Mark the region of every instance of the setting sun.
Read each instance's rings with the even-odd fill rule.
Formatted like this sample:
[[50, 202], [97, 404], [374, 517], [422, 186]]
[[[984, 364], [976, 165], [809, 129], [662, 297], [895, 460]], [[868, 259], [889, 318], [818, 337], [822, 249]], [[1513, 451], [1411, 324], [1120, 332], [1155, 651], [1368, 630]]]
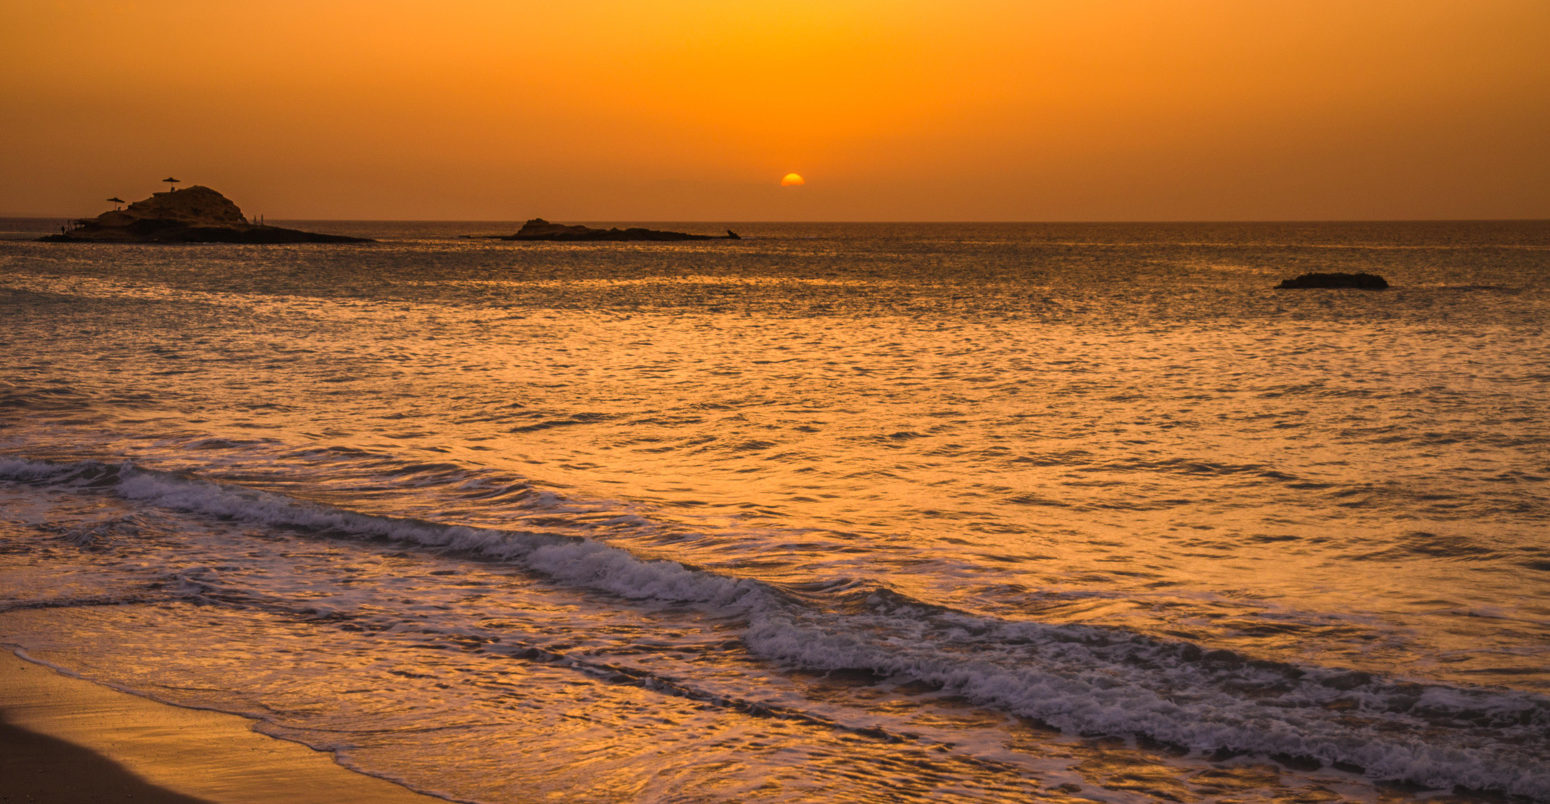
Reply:
[[[517, 4], [488, 1], [312, 4], [289, 0], [253, 4], [59, 1], [6, 4], [0, 51], [0, 117], [5, 118], [0, 213], [81, 216], [140, 176], [204, 168], [202, 181], [251, 205], [298, 218], [489, 219], [537, 214], [572, 220], [1110, 220], [1402, 218], [1540, 218], [1550, 214], [1550, 154], [1542, 146], [1550, 62], [1543, 58], [1550, 4], [1534, 0], [1272, 4], [1206, 0], [1186, 4], [973, 0], [967, 5], [851, 0], [718, 4], [673, 0], [639, 3]], [[795, 211], [762, 178], [769, 156], [822, 173], [822, 194]], [[782, 173], [781, 188], [805, 185]], [[256, 13], [263, 37], [248, 35]]]
[[252, 0], [0, 0], [0, 799], [521, 804], [531, 801], [772, 801], [1437, 800], [1550, 801], [1550, 416], [1550, 57], [1550, 0], [742, 0]]

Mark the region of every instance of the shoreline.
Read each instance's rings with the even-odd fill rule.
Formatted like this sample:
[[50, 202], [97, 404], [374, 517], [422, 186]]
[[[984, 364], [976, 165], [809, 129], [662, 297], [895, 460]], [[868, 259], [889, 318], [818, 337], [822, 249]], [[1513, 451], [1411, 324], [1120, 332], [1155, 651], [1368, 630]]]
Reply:
[[253, 720], [236, 715], [165, 704], [64, 674], [46, 665], [26, 660], [9, 647], [0, 652], [0, 773], [0, 801], [99, 801], [105, 797], [158, 804], [239, 804], [279, 801], [322, 804], [334, 802], [444, 803], [444, 799], [417, 793], [390, 781], [352, 771], [336, 763], [331, 754], [256, 732]]

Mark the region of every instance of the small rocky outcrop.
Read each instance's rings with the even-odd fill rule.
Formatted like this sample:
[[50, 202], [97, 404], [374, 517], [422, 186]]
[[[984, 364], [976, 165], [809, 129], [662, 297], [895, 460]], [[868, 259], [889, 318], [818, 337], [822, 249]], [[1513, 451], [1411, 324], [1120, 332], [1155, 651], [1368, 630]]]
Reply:
[[1283, 280], [1275, 289], [1346, 289], [1379, 290], [1387, 289], [1389, 285], [1385, 279], [1378, 275], [1366, 273], [1324, 273], [1313, 272], [1302, 274], [1294, 278]]
[[186, 188], [156, 193], [123, 209], [105, 212], [94, 218], [76, 221], [72, 228], [40, 239], [49, 242], [164, 243], [250, 243], [254, 244], [371, 242], [362, 238], [324, 234], [251, 223], [236, 205], [220, 193], [206, 186], [196, 185]]
[[550, 241], [573, 242], [604, 241], [675, 241], [741, 239], [736, 233], [728, 229], [726, 235], [699, 235], [634, 227], [623, 229], [617, 228], [601, 229], [578, 225], [555, 224], [541, 218], [528, 220], [517, 233], [507, 236], [490, 236], [490, 238], [511, 241]]

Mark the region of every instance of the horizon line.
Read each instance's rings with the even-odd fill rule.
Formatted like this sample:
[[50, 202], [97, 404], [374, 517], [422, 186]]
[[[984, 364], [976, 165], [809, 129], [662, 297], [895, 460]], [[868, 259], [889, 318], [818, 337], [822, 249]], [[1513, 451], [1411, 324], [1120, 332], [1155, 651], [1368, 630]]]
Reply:
[[[717, 225], [768, 224], [906, 224], [911, 225], [990, 224], [1025, 225], [1072, 224], [1299, 224], [1392, 223], [1517, 223], [1550, 222], [1550, 216], [1542, 217], [1469, 218], [1241, 218], [1154, 219], [1132, 218], [1094, 219], [934, 219], [682, 219], [660, 218], [566, 218], [579, 223], [660, 223]], [[520, 223], [533, 218], [371, 218], [349, 217], [275, 217], [276, 222], [363, 223], [485, 223], [496, 224]], [[80, 215], [17, 214], [0, 212], [0, 219], [50, 221], [83, 219]]]

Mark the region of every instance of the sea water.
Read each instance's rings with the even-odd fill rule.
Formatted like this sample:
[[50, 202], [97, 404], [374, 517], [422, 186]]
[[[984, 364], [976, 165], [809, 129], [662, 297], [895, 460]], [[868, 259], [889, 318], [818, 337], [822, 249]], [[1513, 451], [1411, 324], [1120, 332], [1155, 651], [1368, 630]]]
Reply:
[[[9, 222], [0, 250], [0, 642], [69, 672], [164, 701], [250, 715], [264, 732], [333, 752], [344, 765], [458, 801], [1254, 801], [1550, 798], [1550, 223], [1055, 225], [740, 225], [740, 242], [551, 244], [464, 239], [517, 224], [309, 224], [309, 228], [378, 238], [365, 245], [223, 246], [56, 245], [21, 240], [48, 223]], [[1277, 281], [1309, 270], [1378, 272], [1389, 291], [1273, 290]]]

